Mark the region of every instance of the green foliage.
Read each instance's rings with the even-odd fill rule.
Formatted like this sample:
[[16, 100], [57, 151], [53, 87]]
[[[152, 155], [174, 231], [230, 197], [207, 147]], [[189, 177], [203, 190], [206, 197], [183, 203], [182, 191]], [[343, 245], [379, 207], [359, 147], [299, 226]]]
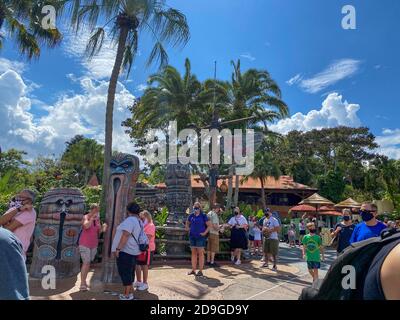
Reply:
[[343, 195], [346, 186], [345, 182], [343, 178], [343, 174], [339, 171], [334, 171], [330, 170], [326, 175], [320, 176], [317, 178], [319, 191], [320, 194], [328, 199], [329, 199], [335, 203], [337, 203], [344, 200]]
[[[89, 209], [90, 205], [90, 204], [97, 203], [99, 204], [101, 199], [102, 189], [102, 187], [100, 186], [93, 187], [87, 186], [81, 189], [82, 192], [85, 197], [85, 205], [87, 210]], [[103, 218], [105, 217], [100, 217]]]
[[[165, 226], [169, 215], [168, 209], [165, 207], [153, 217], [154, 223], [157, 226]], [[156, 232], [156, 238], [159, 239], [163, 239], [165, 236], [165, 231], [163, 230], [157, 229]]]

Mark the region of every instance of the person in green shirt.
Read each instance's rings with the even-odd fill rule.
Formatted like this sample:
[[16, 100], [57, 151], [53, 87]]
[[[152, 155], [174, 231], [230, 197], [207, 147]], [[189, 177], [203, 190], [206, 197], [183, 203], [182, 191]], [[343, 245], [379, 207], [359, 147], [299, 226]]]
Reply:
[[314, 223], [308, 223], [307, 228], [310, 233], [304, 236], [302, 242], [303, 246], [302, 247], [303, 258], [307, 261], [308, 270], [313, 279], [313, 282], [316, 282], [318, 279], [318, 271], [320, 268], [321, 257], [320, 257], [323, 250], [322, 243], [322, 238], [316, 234], [316, 228]]

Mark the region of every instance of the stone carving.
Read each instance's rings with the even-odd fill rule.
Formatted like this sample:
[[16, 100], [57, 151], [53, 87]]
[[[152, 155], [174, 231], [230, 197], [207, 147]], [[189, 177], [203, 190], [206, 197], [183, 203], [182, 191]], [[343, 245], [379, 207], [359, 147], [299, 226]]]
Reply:
[[190, 207], [192, 202], [191, 175], [190, 169], [188, 165], [184, 165], [177, 163], [179, 164], [171, 164], [167, 166], [166, 177], [166, 204], [168, 208], [170, 214], [169, 221], [170, 223], [174, 222], [177, 224], [181, 224], [185, 222], [186, 218], [186, 210]]
[[126, 207], [129, 202], [133, 200], [135, 192], [135, 188], [139, 172], [139, 159], [135, 156], [127, 154], [119, 153], [113, 156], [110, 163], [110, 179], [108, 185], [109, 190], [106, 209], [106, 222], [108, 226], [108, 229], [105, 235], [102, 253], [102, 281], [106, 283], [115, 283], [120, 282], [114, 257], [111, 252], [112, 243], [117, 226], [126, 218]]
[[81, 229], [81, 223], [85, 210], [85, 206], [84, 197], [79, 189], [68, 189], [61, 188], [51, 190], [45, 194], [41, 202], [39, 212], [35, 233], [33, 257], [30, 274], [33, 278], [43, 278], [42, 267], [46, 265], [50, 265], [55, 267], [57, 278], [67, 278], [78, 274], [80, 270], [80, 257], [77, 242]]
[[187, 218], [186, 210], [192, 205], [192, 199], [191, 176], [190, 168], [188, 165], [184, 165], [177, 163], [179, 164], [171, 164], [167, 166], [166, 179], [166, 193], [165, 197], [169, 215], [167, 222], [168, 227], [165, 232], [166, 239], [171, 241], [166, 247], [167, 255], [176, 256], [184, 255], [188, 246], [181, 242], [187, 238], [187, 233], [184, 228], [184, 224]]

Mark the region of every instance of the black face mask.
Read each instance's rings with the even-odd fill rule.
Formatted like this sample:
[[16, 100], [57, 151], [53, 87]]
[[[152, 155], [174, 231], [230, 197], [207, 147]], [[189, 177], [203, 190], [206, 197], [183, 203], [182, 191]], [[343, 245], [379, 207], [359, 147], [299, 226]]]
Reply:
[[368, 222], [372, 220], [374, 217], [373, 213], [369, 211], [365, 210], [364, 210], [360, 211], [360, 213], [361, 217], [364, 222]]
[[350, 216], [345, 216], [344, 215], [343, 220], [347, 222], [350, 221], [351, 217], [350, 219]]
[[310, 234], [315, 234], [316, 230], [314, 229], [309, 229]]

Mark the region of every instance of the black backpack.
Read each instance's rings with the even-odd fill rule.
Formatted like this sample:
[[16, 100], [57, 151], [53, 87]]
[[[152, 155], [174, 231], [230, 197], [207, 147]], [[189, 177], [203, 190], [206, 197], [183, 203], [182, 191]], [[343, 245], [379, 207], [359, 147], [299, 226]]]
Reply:
[[[363, 300], [363, 295], [364, 283], [371, 263], [382, 247], [395, 241], [400, 241], [400, 231], [395, 229], [384, 229], [379, 237], [373, 238], [350, 245], [334, 262], [331, 266], [324, 279], [319, 285], [304, 289], [300, 295], [299, 300]], [[342, 286], [342, 280], [347, 275], [342, 273], [343, 267], [349, 265], [355, 267], [356, 277], [356, 289], [344, 289]]]

